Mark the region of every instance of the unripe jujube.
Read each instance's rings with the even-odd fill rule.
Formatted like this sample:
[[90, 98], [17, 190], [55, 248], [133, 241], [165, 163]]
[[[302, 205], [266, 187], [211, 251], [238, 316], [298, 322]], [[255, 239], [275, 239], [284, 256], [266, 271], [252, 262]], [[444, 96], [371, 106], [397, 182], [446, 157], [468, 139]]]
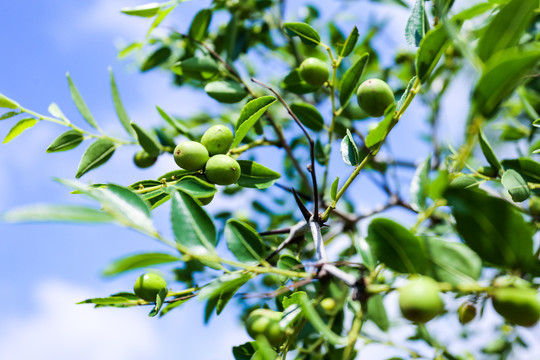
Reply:
[[205, 165], [209, 158], [208, 150], [200, 143], [193, 141], [186, 141], [177, 145], [174, 151], [174, 159], [177, 165], [182, 168], [186, 170], [194, 171], [202, 169]]
[[329, 72], [327, 64], [323, 61], [316, 58], [311, 57], [306, 59], [301, 63], [300, 68], [300, 75], [303, 80], [310, 85], [319, 87], [323, 85], [327, 80], [329, 76]]
[[160, 276], [156, 274], [151, 273], [147, 273], [138, 277], [134, 285], [134, 293], [140, 298], [147, 301], [151, 302], [155, 302], [158, 294], [163, 290], [167, 291], [167, 284], [165, 280]]
[[241, 172], [240, 166], [236, 160], [229, 156], [220, 154], [211, 157], [206, 164], [205, 171], [205, 175], [212, 183], [220, 185], [229, 185], [234, 183], [240, 178]]
[[256, 309], [250, 313], [247, 319], [246, 328], [249, 335], [254, 339], [261, 335], [265, 337], [272, 346], [277, 347], [281, 345], [285, 338], [285, 332], [280, 328], [279, 323], [283, 316], [283, 313], [267, 309]]
[[359, 106], [368, 114], [373, 117], [378, 117], [383, 115], [387, 107], [394, 102], [394, 95], [392, 90], [388, 84], [382, 80], [378, 79], [370, 79], [363, 82], [359, 87], [357, 91], [357, 98]]
[[437, 283], [429, 277], [422, 277], [413, 281], [412, 281], [399, 289], [399, 303], [402, 314], [407, 319], [416, 322], [424, 323], [432, 319], [440, 313], [443, 309], [444, 305], [439, 295], [439, 289]]
[[468, 301], [467, 301], [463, 303], [462, 303], [458, 309], [458, 314], [459, 322], [462, 324], [466, 324], [473, 320], [476, 316], [477, 311], [476, 306], [472, 303]]
[[144, 150], [140, 150], [134, 155], [134, 159], [133, 159], [136, 166], [140, 168], [146, 168], [151, 166], [156, 162], [157, 158], [156, 156], [152, 156], [145, 151]]
[[201, 141], [202, 145], [204, 145], [208, 151], [210, 156], [218, 154], [226, 154], [230, 148], [233, 141], [233, 134], [231, 130], [227, 127], [223, 125], [214, 125], [207, 130], [203, 135]]
[[497, 288], [493, 294], [492, 301], [494, 309], [509, 322], [519, 325], [529, 327], [537, 323], [540, 318], [540, 304], [536, 290], [531, 288], [509, 288]]

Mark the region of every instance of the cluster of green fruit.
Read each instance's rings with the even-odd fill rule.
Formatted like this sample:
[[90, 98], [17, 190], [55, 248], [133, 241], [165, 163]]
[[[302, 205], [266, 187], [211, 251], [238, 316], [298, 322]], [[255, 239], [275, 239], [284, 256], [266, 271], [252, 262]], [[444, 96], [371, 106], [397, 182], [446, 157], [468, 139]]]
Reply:
[[[509, 322], [517, 325], [529, 327], [535, 325], [540, 319], [540, 303], [536, 290], [529, 287], [512, 286], [512, 287], [495, 288], [490, 295], [494, 309]], [[405, 318], [415, 322], [424, 323], [432, 319], [443, 311], [444, 304], [440, 297], [438, 284], [432, 279], [428, 277], [422, 277], [407, 284], [399, 289], [399, 305], [402, 313]], [[467, 301], [462, 304], [458, 309], [459, 321], [464, 324], [468, 323], [474, 319], [476, 315], [476, 307], [471, 303]]]
[[203, 135], [200, 142], [192, 141], [185, 141], [177, 145], [174, 151], [174, 159], [177, 165], [183, 169], [190, 171], [196, 171], [203, 170], [206, 177], [211, 183], [222, 185], [230, 185], [236, 182], [240, 178], [241, 172], [239, 163], [235, 159], [225, 154], [228, 152], [233, 141], [233, 134], [230, 129], [222, 125], [214, 125], [207, 130]]
[[[389, 85], [382, 80], [374, 78], [364, 81], [359, 87], [357, 91], [357, 98], [359, 106], [364, 112], [373, 117], [377, 117], [382, 116], [387, 108], [395, 101], [393, 92]], [[327, 82], [329, 75], [329, 70], [327, 65], [324, 61], [311, 57], [303, 61], [300, 66], [300, 77], [307, 83], [315, 87], [319, 87]]]
[[274, 347], [279, 347], [285, 339], [286, 335], [286, 331], [281, 328], [279, 324], [283, 317], [283, 313], [267, 309], [256, 309], [249, 314], [246, 323], [246, 329], [248, 333], [253, 339], [257, 340], [258, 337], [264, 337], [268, 342], [268, 343]]

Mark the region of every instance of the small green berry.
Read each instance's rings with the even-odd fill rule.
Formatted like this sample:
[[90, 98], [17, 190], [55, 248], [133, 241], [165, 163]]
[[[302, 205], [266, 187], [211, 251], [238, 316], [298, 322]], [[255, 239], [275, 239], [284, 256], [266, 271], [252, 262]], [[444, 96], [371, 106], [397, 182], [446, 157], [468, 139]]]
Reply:
[[177, 165], [182, 168], [186, 170], [192, 171], [201, 170], [205, 165], [209, 158], [209, 155], [207, 150], [201, 143], [193, 141], [186, 141], [177, 145], [174, 151], [174, 159]]
[[468, 301], [463, 302], [458, 309], [458, 313], [459, 321], [462, 324], [466, 324], [472, 321], [476, 316], [477, 311], [476, 306], [472, 303]]
[[201, 141], [202, 145], [206, 147], [208, 151], [210, 156], [218, 154], [226, 154], [230, 148], [233, 141], [233, 134], [231, 130], [227, 127], [223, 125], [214, 125], [207, 130], [203, 135]]
[[378, 117], [383, 115], [387, 107], [394, 102], [394, 95], [392, 90], [387, 83], [379, 79], [370, 79], [363, 82], [359, 87], [357, 91], [357, 98], [359, 106], [368, 114], [373, 117]]
[[240, 178], [241, 172], [240, 166], [236, 160], [229, 156], [220, 154], [211, 157], [206, 164], [205, 170], [205, 174], [209, 181], [215, 184], [222, 185], [229, 185], [234, 183]]
[[330, 313], [334, 310], [336, 306], [336, 301], [332, 298], [329, 297], [322, 299], [320, 303], [321, 307], [328, 313]]
[[424, 323], [432, 319], [440, 313], [443, 309], [444, 305], [439, 295], [439, 291], [437, 283], [433, 279], [426, 277], [422, 277], [413, 281], [412, 281], [399, 289], [399, 303], [402, 314], [407, 319], [416, 322]]
[[138, 277], [134, 285], [134, 293], [140, 298], [147, 301], [151, 302], [155, 302], [158, 294], [163, 290], [167, 291], [167, 284], [165, 280], [160, 276], [156, 274], [152, 273], [147, 273]]
[[285, 331], [280, 328], [279, 323], [283, 316], [283, 313], [267, 309], [256, 309], [250, 313], [247, 319], [246, 328], [249, 335], [254, 339], [261, 335], [265, 337], [272, 346], [277, 347], [281, 345], [285, 338]]
[[145, 151], [144, 150], [140, 150], [134, 155], [134, 159], [133, 159], [136, 166], [140, 168], [146, 168], [151, 166], [157, 161], [157, 157], [156, 156], [152, 156]]
[[300, 75], [303, 80], [310, 85], [318, 87], [323, 85], [327, 81], [329, 76], [329, 72], [328, 67], [326, 63], [316, 58], [311, 57], [306, 59], [301, 63], [300, 68]]

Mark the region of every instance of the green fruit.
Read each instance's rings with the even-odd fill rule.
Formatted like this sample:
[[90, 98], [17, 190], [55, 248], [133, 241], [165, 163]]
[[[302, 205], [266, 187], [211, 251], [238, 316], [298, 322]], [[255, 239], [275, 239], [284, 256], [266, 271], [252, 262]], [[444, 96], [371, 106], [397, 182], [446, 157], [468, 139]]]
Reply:
[[422, 277], [417, 280], [412, 281], [399, 289], [399, 303], [402, 314], [407, 319], [416, 322], [424, 323], [432, 319], [443, 310], [444, 305], [439, 295], [439, 291], [437, 283], [429, 277]]
[[462, 303], [458, 309], [458, 313], [459, 321], [462, 324], [466, 324], [473, 320], [475, 318], [477, 311], [475, 305], [468, 301], [467, 301], [463, 303]]
[[319, 87], [323, 85], [327, 80], [329, 76], [329, 72], [328, 67], [326, 63], [316, 58], [310, 57], [303, 61], [300, 66], [300, 75], [303, 80], [310, 85]]
[[534, 196], [530, 198], [529, 203], [529, 210], [532, 216], [539, 217], [540, 217], [540, 197]]
[[241, 174], [240, 166], [236, 160], [229, 156], [220, 154], [211, 157], [206, 164], [205, 170], [205, 174], [209, 181], [215, 184], [222, 185], [229, 185], [235, 183], [239, 178]]
[[250, 313], [247, 319], [246, 328], [249, 335], [254, 339], [261, 335], [265, 337], [272, 346], [277, 347], [281, 345], [285, 338], [285, 331], [281, 330], [279, 323], [283, 316], [283, 313], [267, 309], [256, 309]]
[[206, 163], [209, 159], [209, 155], [207, 150], [201, 143], [193, 141], [186, 141], [177, 145], [174, 151], [174, 159], [177, 165], [182, 168], [186, 170], [194, 171], [202, 169]]
[[378, 117], [383, 115], [387, 107], [394, 102], [394, 95], [392, 90], [387, 83], [379, 79], [370, 79], [363, 82], [359, 87], [357, 93], [357, 98], [359, 106], [368, 114], [373, 117]]
[[336, 306], [336, 301], [332, 298], [328, 297], [321, 300], [320, 304], [323, 309], [327, 312], [329, 313], [333, 311], [334, 310]]
[[143, 150], [139, 150], [134, 156], [134, 162], [137, 167], [142, 168], [146, 168], [151, 166], [156, 162], [157, 158], [156, 156], [152, 156], [145, 151]]
[[481, 174], [490, 177], [496, 177], [498, 173], [498, 169], [494, 168], [490, 166], [480, 166], [477, 171]]
[[233, 141], [233, 134], [231, 130], [227, 127], [222, 125], [214, 125], [205, 132], [202, 137], [201, 142], [206, 148], [211, 156], [218, 154], [226, 154], [230, 148]]
[[540, 302], [539, 302], [536, 290], [531, 288], [502, 288], [496, 289], [493, 293], [492, 302], [496, 311], [508, 321], [515, 324], [523, 326], [530, 327], [537, 323], [540, 318]]
[[136, 281], [134, 287], [134, 291], [137, 296], [142, 299], [151, 302], [155, 302], [158, 294], [163, 290], [167, 291], [167, 284], [165, 280], [160, 276], [156, 274], [151, 273], [147, 273], [140, 276]]

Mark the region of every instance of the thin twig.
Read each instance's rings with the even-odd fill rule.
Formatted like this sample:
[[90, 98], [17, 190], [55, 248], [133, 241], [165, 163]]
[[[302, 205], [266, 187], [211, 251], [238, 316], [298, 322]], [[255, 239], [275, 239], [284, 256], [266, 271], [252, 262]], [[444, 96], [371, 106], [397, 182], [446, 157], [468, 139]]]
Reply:
[[264, 259], [268, 262], [271, 259], [282, 250], [290, 244], [296, 240], [303, 236], [303, 234], [307, 231], [308, 227], [306, 221], [300, 221], [289, 229], [289, 236], [270, 254]]
[[309, 134], [296, 115], [288, 105], [284, 99], [271, 87], [265, 84], [254, 78], [251, 78], [251, 81], [264, 87], [273, 93], [278, 99], [286, 109], [289, 114], [301, 129], [304, 134], [309, 142], [311, 163], [308, 170], [311, 174], [312, 179], [313, 191], [314, 210], [313, 212], [316, 222], [319, 218], [318, 211], [319, 213], [319, 205], [317, 181], [316, 177], [315, 168], [315, 143]]

